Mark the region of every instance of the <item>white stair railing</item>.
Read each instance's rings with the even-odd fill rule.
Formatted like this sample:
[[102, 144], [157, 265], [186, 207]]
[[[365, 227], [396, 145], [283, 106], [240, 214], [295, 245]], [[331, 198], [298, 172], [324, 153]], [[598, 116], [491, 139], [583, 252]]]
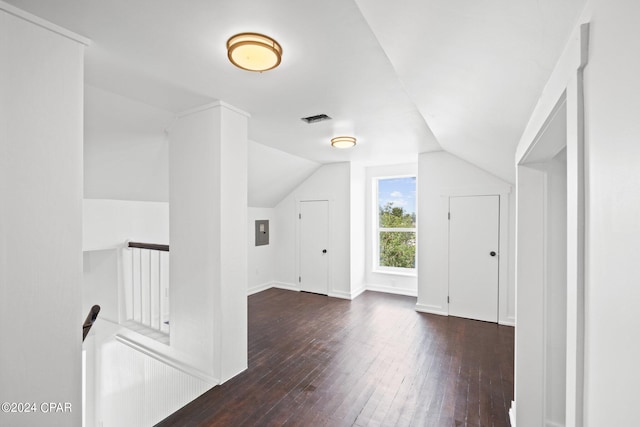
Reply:
[[125, 277], [125, 303], [126, 320], [135, 322], [148, 328], [169, 334], [169, 246], [165, 245], [133, 242], [128, 242], [130, 260], [130, 277]]

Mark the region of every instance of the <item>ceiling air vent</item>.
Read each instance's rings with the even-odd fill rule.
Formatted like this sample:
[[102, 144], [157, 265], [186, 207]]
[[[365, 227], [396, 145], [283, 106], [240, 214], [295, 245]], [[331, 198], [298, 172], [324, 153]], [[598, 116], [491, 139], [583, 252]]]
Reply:
[[325, 114], [318, 114], [320, 115], [316, 115], [302, 118], [300, 119], [307, 123], [311, 124], [327, 120], [332, 120], [330, 119], [332, 118]]

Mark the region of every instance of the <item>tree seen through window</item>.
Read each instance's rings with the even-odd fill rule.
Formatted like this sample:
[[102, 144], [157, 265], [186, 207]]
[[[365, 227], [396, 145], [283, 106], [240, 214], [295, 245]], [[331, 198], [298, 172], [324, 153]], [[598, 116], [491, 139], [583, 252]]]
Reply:
[[383, 267], [414, 269], [416, 256], [416, 230], [415, 193], [415, 177], [401, 177], [403, 178], [378, 179], [378, 204], [379, 216], [378, 221], [379, 267]]

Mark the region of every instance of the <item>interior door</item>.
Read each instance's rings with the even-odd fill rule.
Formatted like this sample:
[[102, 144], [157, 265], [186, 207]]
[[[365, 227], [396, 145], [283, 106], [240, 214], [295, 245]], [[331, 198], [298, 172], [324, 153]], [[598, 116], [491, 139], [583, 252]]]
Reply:
[[328, 201], [301, 201], [299, 205], [300, 237], [300, 257], [299, 280], [301, 290], [321, 294], [328, 295], [328, 236], [329, 220]]
[[499, 237], [499, 196], [487, 196], [451, 197], [449, 201], [450, 218], [449, 223], [449, 315], [492, 322], [498, 322]]

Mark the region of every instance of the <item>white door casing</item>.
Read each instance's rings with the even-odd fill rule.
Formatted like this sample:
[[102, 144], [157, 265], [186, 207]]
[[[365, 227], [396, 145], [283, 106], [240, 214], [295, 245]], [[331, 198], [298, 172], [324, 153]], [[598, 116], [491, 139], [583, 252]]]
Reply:
[[299, 201], [299, 225], [299, 283], [302, 291], [310, 292], [327, 295], [329, 291], [328, 287], [329, 255], [328, 251], [329, 233], [329, 202], [325, 200], [314, 201]]
[[500, 196], [496, 195], [474, 196], [452, 197], [449, 200], [450, 219], [449, 224], [449, 315], [492, 322], [498, 322], [499, 241], [499, 219]]

